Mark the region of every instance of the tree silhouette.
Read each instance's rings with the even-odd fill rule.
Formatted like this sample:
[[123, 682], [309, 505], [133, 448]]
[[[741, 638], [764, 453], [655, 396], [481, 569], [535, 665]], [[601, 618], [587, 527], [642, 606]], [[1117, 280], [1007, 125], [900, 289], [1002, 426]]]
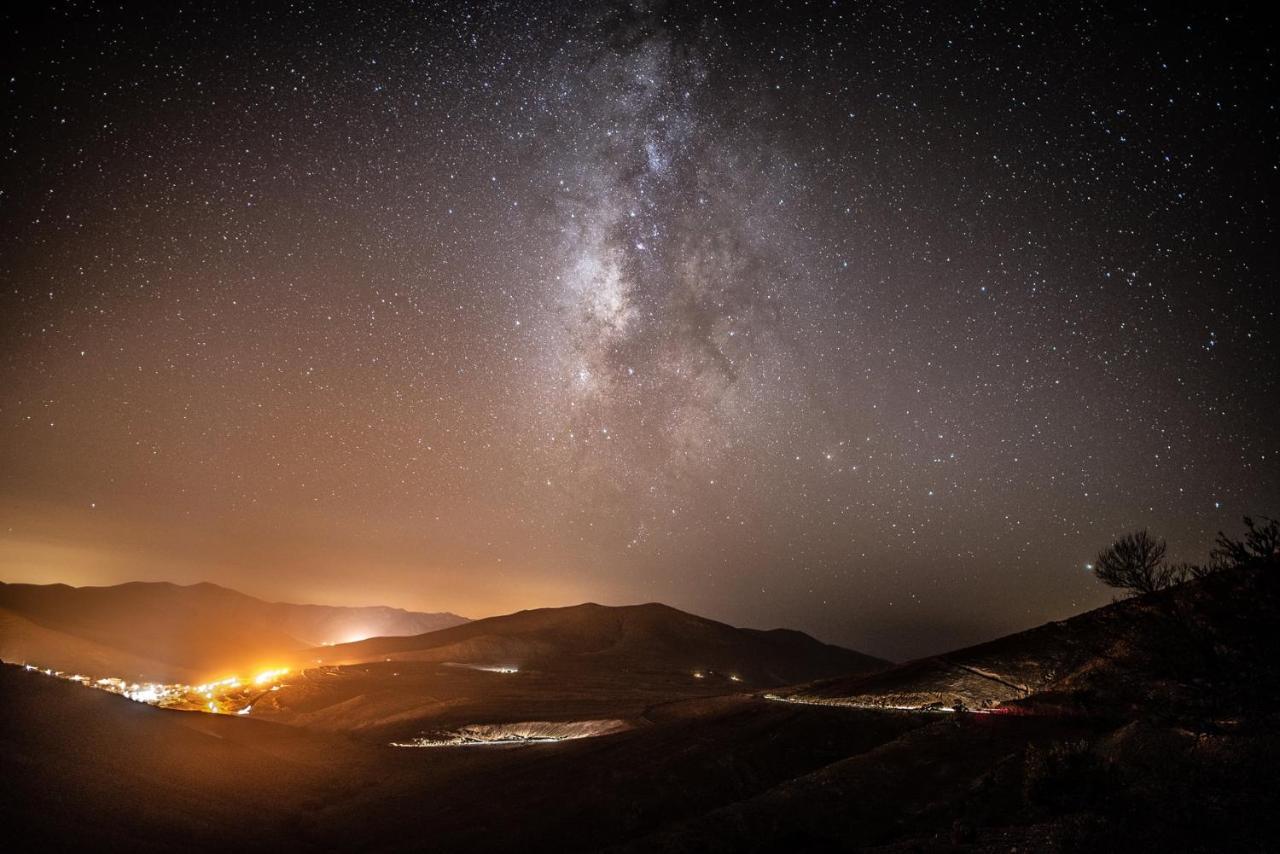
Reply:
[[1247, 529], [1244, 540], [1234, 540], [1220, 531], [1217, 536], [1211, 555], [1212, 565], [1216, 568], [1229, 568], [1250, 567], [1262, 569], [1273, 569], [1280, 565], [1280, 522], [1273, 518], [1263, 517], [1259, 523], [1247, 516], [1243, 518]]
[[1098, 554], [1093, 565], [1094, 575], [1105, 584], [1138, 595], [1150, 593], [1167, 588], [1184, 580], [1188, 569], [1183, 565], [1168, 565], [1164, 560], [1167, 547], [1165, 540], [1156, 540], [1145, 529], [1124, 535]]

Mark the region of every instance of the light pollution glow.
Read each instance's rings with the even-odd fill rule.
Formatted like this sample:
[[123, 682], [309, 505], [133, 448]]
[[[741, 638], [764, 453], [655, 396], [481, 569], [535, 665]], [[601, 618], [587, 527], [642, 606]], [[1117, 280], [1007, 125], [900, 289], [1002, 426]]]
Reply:
[[73, 682], [95, 689], [117, 694], [140, 703], [166, 708], [246, 715], [263, 692], [254, 697], [246, 687], [250, 685], [273, 692], [279, 690], [284, 684], [281, 680], [291, 672], [288, 668], [269, 669], [258, 673], [247, 681], [234, 676], [196, 685], [180, 683], [130, 682], [118, 677], [94, 677], [81, 674], [70, 674], [34, 664], [23, 664], [25, 670]]

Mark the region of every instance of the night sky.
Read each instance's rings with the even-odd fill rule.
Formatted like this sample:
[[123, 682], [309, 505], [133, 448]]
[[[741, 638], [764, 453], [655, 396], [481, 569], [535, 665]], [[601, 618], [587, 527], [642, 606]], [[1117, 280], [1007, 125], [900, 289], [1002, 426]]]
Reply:
[[903, 658], [1074, 614], [1111, 598], [1083, 567], [1114, 535], [1141, 525], [1169, 538], [1173, 557], [1196, 559], [1246, 512], [1280, 514], [1280, 432], [1277, 428], [1277, 38], [1260, 5], [1206, 4], [1194, 14], [1116, 4], [686, 4], [511, 4], [213, 4], [57, 3], [35, 18], [4, 12], [3, 170], [0, 195], [0, 579], [38, 582], [215, 581], [268, 599], [456, 611], [474, 618], [533, 606], [658, 601], [744, 626], [795, 628], [872, 653]]

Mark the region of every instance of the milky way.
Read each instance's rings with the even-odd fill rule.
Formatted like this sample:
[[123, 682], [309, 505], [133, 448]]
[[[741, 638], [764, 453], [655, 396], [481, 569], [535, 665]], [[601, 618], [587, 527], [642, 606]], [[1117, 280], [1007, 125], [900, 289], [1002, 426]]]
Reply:
[[1224, 6], [1193, 14], [966, 4], [626, 5], [384, 3], [361, 10], [295, 3], [285, 10], [219, 4], [107, 11], [69, 3], [34, 19], [6, 17], [0, 393], [0, 574], [7, 580], [106, 584], [129, 579], [212, 580], [270, 598], [447, 609], [477, 616], [539, 605], [657, 600], [740, 624], [795, 627], [874, 653], [909, 656], [1065, 615], [1106, 600], [1082, 566], [1114, 534], [1147, 525], [1190, 560], [1244, 513], [1280, 513], [1276, 442], [1275, 52], [1258, 11]]

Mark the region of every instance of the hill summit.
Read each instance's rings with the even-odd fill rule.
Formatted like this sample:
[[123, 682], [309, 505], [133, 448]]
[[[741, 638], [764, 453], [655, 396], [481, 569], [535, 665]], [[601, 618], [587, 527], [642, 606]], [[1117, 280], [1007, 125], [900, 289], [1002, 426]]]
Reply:
[[651, 672], [656, 671], [693, 673], [761, 686], [787, 684], [841, 674], [864, 674], [883, 669], [889, 662], [819, 641], [801, 632], [781, 629], [765, 630], [738, 628], [657, 603], [613, 607], [586, 603], [569, 607], [528, 610], [472, 622], [412, 637], [376, 638], [312, 651], [297, 658], [298, 663], [335, 665], [387, 660], [444, 662], [495, 667]]

